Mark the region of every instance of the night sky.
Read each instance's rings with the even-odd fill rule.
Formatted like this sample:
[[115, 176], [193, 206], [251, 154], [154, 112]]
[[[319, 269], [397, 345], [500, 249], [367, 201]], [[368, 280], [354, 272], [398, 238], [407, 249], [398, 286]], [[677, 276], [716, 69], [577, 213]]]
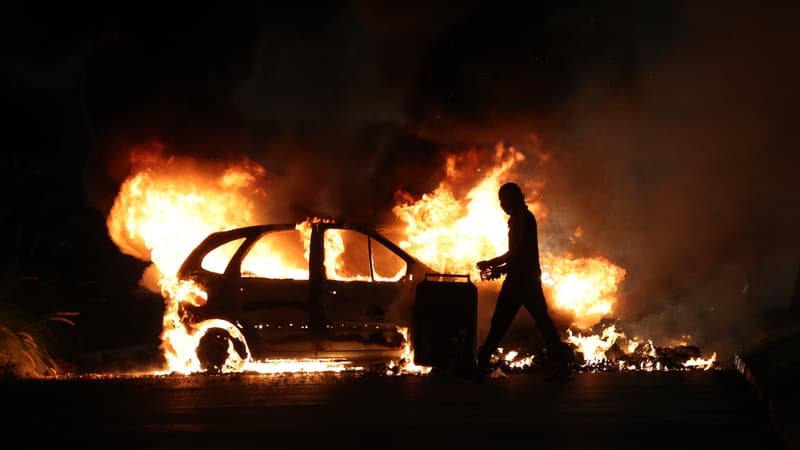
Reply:
[[128, 345], [159, 326], [151, 322], [136, 283], [146, 263], [121, 254], [106, 235], [105, 218], [121, 183], [129, 173], [129, 149], [158, 140], [171, 153], [215, 162], [249, 158], [266, 167], [279, 198], [289, 199], [274, 212], [281, 219], [297, 219], [318, 211], [367, 220], [389, 212], [398, 189], [417, 195], [431, 191], [441, 179], [444, 155], [471, 150], [489, 156], [499, 141], [531, 155], [540, 150], [551, 156], [546, 166], [530, 164], [530, 177], [546, 175], [542, 194], [551, 214], [539, 233], [566, 238], [581, 226], [583, 253], [604, 255], [628, 271], [618, 313], [635, 328], [670, 337], [680, 330], [702, 331], [694, 337], [722, 352], [747, 343], [770, 324], [770, 311], [789, 307], [800, 265], [800, 195], [797, 109], [800, 104], [800, 7], [793, 1], [755, 7], [756, 2], [402, 2], [402, 6], [387, 6], [379, 1], [276, 4], [253, 2], [195, 6], [130, 1], [96, 8], [12, 1], [0, 17], [0, 91], [3, 137], [3, 289], [0, 303], [8, 305], [6, 327], [13, 328], [54, 311], [74, 308], [96, 316], [108, 313], [129, 317], [108, 336], [83, 336], [85, 346]]

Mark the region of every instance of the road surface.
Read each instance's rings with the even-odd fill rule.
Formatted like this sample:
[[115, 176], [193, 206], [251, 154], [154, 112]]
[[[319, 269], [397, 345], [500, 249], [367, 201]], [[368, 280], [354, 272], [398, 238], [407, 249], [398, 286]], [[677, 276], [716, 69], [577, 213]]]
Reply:
[[170, 449], [291, 448], [448, 449], [499, 448], [519, 445], [529, 449], [786, 449], [785, 445], [771, 427], [766, 407], [740, 373], [730, 370], [678, 372], [580, 373], [571, 382], [546, 382], [542, 374], [514, 374], [488, 379], [483, 383], [461, 378], [410, 375], [394, 376], [355, 373], [287, 375], [223, 375], [165, 376], [5, 381], [0, 386], [6, 412], [4, 422], [6, 442], [21, 442], [28, 446], [74, 444], [93, 447]]

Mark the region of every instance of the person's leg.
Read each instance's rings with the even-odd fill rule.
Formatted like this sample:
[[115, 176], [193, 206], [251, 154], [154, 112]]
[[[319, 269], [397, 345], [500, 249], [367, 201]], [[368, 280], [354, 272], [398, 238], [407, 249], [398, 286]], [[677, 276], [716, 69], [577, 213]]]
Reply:
[[505, 283], [498, 296], [497, 303], [492, 317], [488, 334], [478, 352], [477, 357], [477, 363], [479, 371], [489, 368], [491, 356], [499, 345], [503, 337], [510, 327], [521, 305], [514, 296], [512, 292]]
[[526, 299], [523, 304], [532, 316], [536, 323], [545, 341], [547, 351], [556, 364], [560, 366], [568, 366], [568, 358], [565, 352], [565, 348], [550, 316], [548, 311], [545, 297], [540, 284], [536, 282], [532, 289], [532, 297]]

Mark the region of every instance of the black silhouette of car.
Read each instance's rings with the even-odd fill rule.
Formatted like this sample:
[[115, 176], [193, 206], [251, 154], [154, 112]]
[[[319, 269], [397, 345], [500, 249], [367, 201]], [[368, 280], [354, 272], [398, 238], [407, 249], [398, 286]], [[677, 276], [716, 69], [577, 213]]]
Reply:
[[376, 229], [332, 220], [311, 219], [300, 224], [288, 223], [251, 226], [213, 233], [201, 242], [184, 261], [177, 274], [180, 279], [194, 281], [207, 291], [207, 302], [201, 306], [181, 302], [179, 314], [192, 323], [215, 319], [233, 324], [241, 334], [235, 337], [223, 327], [209, 328], [199, 342], [197, 354], [204, 371], [219, 371], [225, 362], [230, 344], [245, 359], [326, 357], [368, 362], [395, 359], [402, 354], [408, 338], [399, 327], [410, 327], [416, 286], [432, 269], [405, 251]]

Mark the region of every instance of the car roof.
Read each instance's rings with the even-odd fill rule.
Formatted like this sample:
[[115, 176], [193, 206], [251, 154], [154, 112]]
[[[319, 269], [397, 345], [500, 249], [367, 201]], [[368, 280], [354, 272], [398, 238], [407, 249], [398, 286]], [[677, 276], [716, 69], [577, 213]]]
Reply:
[[[182, 264], [178, 273], [180, 277], [189, 267], [199, 267], [199, 263], [205, 255], [222, 244], [241, 238], [253, 238], [265, 232], [296, 229], [299, 223], [276, 223], [253, 225], [223, 230], [211, 233], [196, 246]], [[314, 219], [311, 223], [312, 227], [320, 230], [331, 229], [342, 229], [362, 232], [377, 240], [406, 259], [427, 268], [426, 264], [400, 247], [376, 228], [365, 224], [328, 219]]]

